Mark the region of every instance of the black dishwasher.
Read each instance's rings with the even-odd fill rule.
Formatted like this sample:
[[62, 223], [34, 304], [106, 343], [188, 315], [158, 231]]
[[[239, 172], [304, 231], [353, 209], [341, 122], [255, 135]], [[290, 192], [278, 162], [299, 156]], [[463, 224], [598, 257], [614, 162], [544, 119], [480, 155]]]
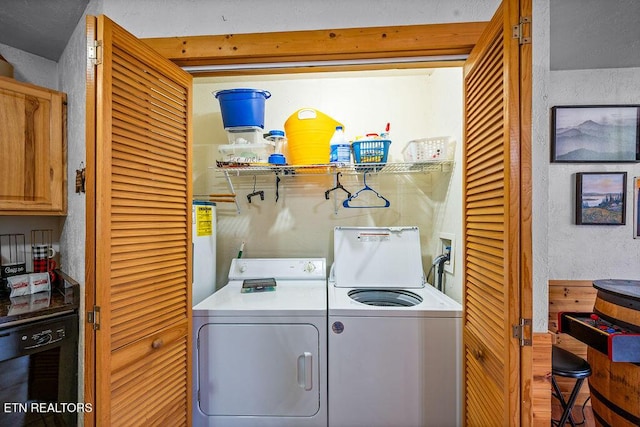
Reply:
[[77, 426], [77, 373], [78, 315], [73, 312], [32, 318], [0, 326], [0, 405], [0, 427], [37, 426]]

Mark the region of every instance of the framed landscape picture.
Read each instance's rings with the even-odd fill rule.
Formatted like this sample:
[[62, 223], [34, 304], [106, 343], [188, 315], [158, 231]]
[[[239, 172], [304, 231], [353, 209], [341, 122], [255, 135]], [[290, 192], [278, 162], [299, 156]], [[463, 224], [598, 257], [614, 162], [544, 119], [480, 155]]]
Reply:
[[626, 202], [626, 172], [586, 172], [584, 173], [576, 173], [576, 224], [581, 225], [625, 225]]
[[634, 211], [633, 222], [634, 238], [636, 239], [640, 238], [640, 177], [635, 177], [634, 180]]
[[640, 105], [612, 105], [610, 106], [557, 106], [552, 109], [551, 161], [569, 163], [618, 162], [635, 162], [640, 161]]

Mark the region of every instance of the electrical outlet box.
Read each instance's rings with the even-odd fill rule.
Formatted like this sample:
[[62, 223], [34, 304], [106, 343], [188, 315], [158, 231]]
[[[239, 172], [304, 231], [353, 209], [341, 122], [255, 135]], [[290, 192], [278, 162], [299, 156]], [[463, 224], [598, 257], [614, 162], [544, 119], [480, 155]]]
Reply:
[[436, 255], [444, 254], [449, 252], [449, 261], [445, 262], [444, 267], [444, 271], [453, 275], [454, 271], [455, 251], [455, 235], [451, 233], [443, 233], [439, 233], [439, 251]]

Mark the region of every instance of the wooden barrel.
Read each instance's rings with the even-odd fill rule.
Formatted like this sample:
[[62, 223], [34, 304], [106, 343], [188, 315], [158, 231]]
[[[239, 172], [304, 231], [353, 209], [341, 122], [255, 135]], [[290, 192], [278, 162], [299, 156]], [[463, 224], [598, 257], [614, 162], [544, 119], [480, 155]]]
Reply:
[[[586, 355], [592, 369], [592, 374], [589, 378], [589, 384], [592, 407], [597, 426], [640, 426], [640, 363], [612, 362], [607, 355], [589, 346]], [[640, 334], [640, 281], [605, 280], [593, 282], [598, 291], [593, 312], [605, 318], [610, 318], [615, 324], [629, 329]]]

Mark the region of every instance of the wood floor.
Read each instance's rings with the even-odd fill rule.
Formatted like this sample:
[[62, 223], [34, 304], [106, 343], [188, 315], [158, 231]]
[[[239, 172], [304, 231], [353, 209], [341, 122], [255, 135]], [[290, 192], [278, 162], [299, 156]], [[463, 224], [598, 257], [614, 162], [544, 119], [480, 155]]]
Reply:
[[[595, 427], [595, 422], [592, 410], [590, 405], [586, 405], [584, 409], [584, 414], [585, 424], [577, 424], [583, 421], [582, 407], [578, 406], [574, 407], [572, 412], [575, 423], [581, 427]], [[553, 398], [552, 405], [552, 419], [559, 420], [562, 413], [562, 409], [559, 403]], [[568, 422], [566, 425], [570, 425]]]

